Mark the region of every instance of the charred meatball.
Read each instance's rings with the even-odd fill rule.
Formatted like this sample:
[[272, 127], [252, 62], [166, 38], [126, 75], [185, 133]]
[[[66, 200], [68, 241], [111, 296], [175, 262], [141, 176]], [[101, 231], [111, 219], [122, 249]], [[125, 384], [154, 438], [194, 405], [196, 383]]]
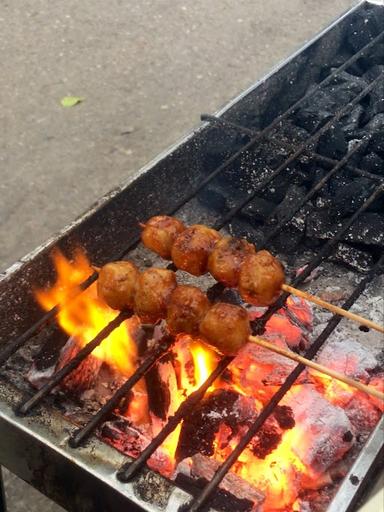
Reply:
[[277, 299], [281, 292], [281, 287], [285, 281], [285, 277], [283, 268], [280, 262], [267, 251], [263, 250], [247, 257], [241, 267], [239, 279], [239, 291], [243, 299], [248, 303], [259, 306], [268, 306]]
[[256, 252], [254, 246], [243, 239], [239, 239], [231, 237], [225, 237], [218, 241], [210, 255], [208, 261], [208, 270], [215, 279], [229, 287], [236, 287], [238, 283], [240, 269], [241, 265], [247, 256]]
[[210, 308], [200, 324], [200, 333], [206, 342], [212, 346], [221, 353], [227, 355], [235, 355], [241, 347], [246, 344], [251, 333], [249, 318], [246, 310], [239, 306], [223, 303], [218, 303]]
[[171, 297], [167, 312], [167, 324], [169, 329], [172, 334], [185, 333], [195, 335], [199, 333], [199, 326], [200, 322], [207, 312], [210, 306], [207, 296], [197, 287], [185, 285], [181, 285], [174, 290]]
[[146, 247], [165, 259], [170, 259], [172, 246], [178, 234], [179, 234], [185, 230], [184, 224], [179, 220], [175, 218], [167, 216], [153, 216], [143, 227], [141, 238], [143, 243]]
[[179, 235], [177, 237], [172, 248], [171, 254], [173, 262], [177, 268], [185, 271], [193, 275], [198, 276], [203, 275], [207, 270], [208, 258], [216, 243], [220, 238], [220, 234], [215, 230], [202, 225], [195, 224], [189, 227]]
[[134, 304], [134, 296], [139, 275], [139, 271], [135, 265], [128, 261], [117, 261], [106, 264], [100, 269], [97, 284], [98, 295], [110, 308], [121, 310], [133, 308]]
[[173, 291], [177, 285], [175, 274], [170, 270], [155, 268], [149, 268], [140, 274], [137, 284], [134, 300], [134, 304], [135, 312], [140, 318], [144, 322], [154, 323], [158, 320], [166, 317], [167, 307]]

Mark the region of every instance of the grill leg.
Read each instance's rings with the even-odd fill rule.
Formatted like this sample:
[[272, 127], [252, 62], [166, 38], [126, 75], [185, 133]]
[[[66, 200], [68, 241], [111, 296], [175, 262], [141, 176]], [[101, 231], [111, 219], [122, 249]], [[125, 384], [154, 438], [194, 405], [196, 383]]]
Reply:
[[0, 512], [6, 512], [6, 499], [4, 486], [2, 470], [2, 468], [0, 465]]

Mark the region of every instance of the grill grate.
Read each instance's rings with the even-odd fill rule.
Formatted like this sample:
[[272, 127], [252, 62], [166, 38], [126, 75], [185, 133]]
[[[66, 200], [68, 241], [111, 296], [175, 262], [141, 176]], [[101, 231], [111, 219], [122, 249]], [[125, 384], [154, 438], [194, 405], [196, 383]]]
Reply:
[[[234, 207], [215, 225], [215, 229], [221, 229], [262, 190], [276, 178], [293, 162], [302, 154], [321, 162], [332, 168], [307, 194], [288, 215], [284, 217], [262, 242], [261, 246], [266, 246], [292, 218], [328, 181], [332, 176], [345, 167], [351, 170], [354, 174], [372, 179], [372, 193], [362, 206], [344, 223], [335, 236], [324, 245], [317, 255], [293, 282], [294, 287], [300, 285], [323, 260], [327, 258], [340, 240], [358, 218], [384, 191], [383, 179], [349, 164], [351, 157], [363, 146], [369, 142], [371, 136], [366, 136], [357, 144], [339, 161], [324, 157], [312, 151], [312, 146], [316, 142], [382, 81], [384, 73], [380, 73], [364, 90], [336, 112], [332, 118], [302, 144], [280, 165], [269, 172], [267, 177], [260, 182], [244, 200]], [[337, 75], [347, 69], [375, 45], [384, 39], [384, 30], [368, 44], [355, 54], [261, 131], [257, 132], [212, 116], [204, 115], [202, 120], [219, 125], [226, 129], [234, 129], [249, 136], [250, 140], [204, 179], [167, 214], [173, 215], [209, 183], [258, 142], [269, 135], [321, 88], [331, 83]], [[199, 389], [190, 395], [181, 405], [174, 415], [136, 460], [123, 465], [117, 474], [120, 481], [128, 481], [140, 471], [149, 458], [166, 438], [203, 397], [208, 388], [225, 370], [233, 358], [225, 357]], [[206, 502], [212, 493], [303, 370], [305, 366], [298, 364], [283, 384], [263, 409], [257, 419], [224, 463], [220, 466], [213, 479], [190, 505], [189, 511], [197, 512]], [[88, 438], [113, 410], [122, 398], [171, 347], [173, 339], [167, 336], [163, 339], [131, 377], [126, 381], [84, 427], [75, 432], [70, 441], [71, 447], [77, 447]], [[130, 316], [132, 312], [122, 312], [111, 322], [66, 365], [51, 378], [38, 392], [18, 407], [18, 414], [26, 414], [39, 403], [105, 339], [119, 325]], [[0, 353], [0, 364], [4, 362], [44, 325], [55, 317], [64, 304], [55, 306], [19, 337], [9, 343]], [[380, 270], [384, 260], [384, 255], [376, 263], [343, 305], [343, 309], [349, 309]], [[312, 359], [342, 319], [335, 314], [304, 356]], [[262, 333], [266, 323], [274, 313], [284, 305], [289, 294], [285, 293], [252, 325], [255, 334]], [[83, 291], [97, 280], [98, 275], [96, 271], [74, 291], [74, 295]], [[140, 242], [138, 237], [132, 243], [113, 259], [122, 259]]]

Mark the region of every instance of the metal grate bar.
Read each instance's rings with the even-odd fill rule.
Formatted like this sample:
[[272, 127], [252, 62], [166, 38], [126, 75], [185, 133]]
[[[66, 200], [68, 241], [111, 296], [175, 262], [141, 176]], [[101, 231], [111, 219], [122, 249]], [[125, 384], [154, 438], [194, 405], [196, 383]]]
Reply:
[[293, 154], [289, 157], [279, 166], [268, 175], [258, 186], [254, 187], [252, 192], [242, 201], [237, 205], [231, 209], [218, 225], [216, 229], [223, 227], [226, 224], [263, 189], [275, 178], [302, 154], [308, 146], [318, 141], [325, 132], [332, 127], [334, 123], [341, 119], [347, 112], [370, 92], [375, 86], [381, 82], [384, 76], [384, 72], [383, 72], [374, 80], [360, 93], [341, 109], [324, 125], [313, 135], [297, 148]]
[[[284, 112], [275, 118], [271, 124], [258, 133], [245, 145], [204, 179], [195, 189], [178, 203], [168, 214], [172, 215], [180, 208], [191, 199], [207, 184], [232, 163], [243, 153], [249, 149], [260, 139], [268, 134], [284, 120], [297, 110], [301, 105], [315, 94], [319, 90], [330, 83], [337, 75], [345, 70], [354, 63], [376, 44], [380, 42], [384, 37], [384, 30], [382, 32], [323, 80], [292, 105]], [[4, 350], [0, 351], [0, 366], [20, 348], [31, 337], [38, 332], [40, 328], [52, 320], [57, 314], [63, 305], [58, 304], [48, 311], [35, 323], [26, 331], [8, 343]], [[96, 271], [77, 287], [80, 294], [98, 279], [98, 273]], [[122, 251], [112, 259], [117, 260], [122, 258], [140, 242], [140, 237], [135, 237], [133, 241]], [[78, 293], [74, 293], [74, 298]]]
[[[289, 375], [283, 384], [264, 407], [251, 427], [228, 457], [216, 472], [210, 483], [206, 486], [198, 497], [192, 501], [188, 509], [191, 512], [198, 512], [206, 502], [249, 443], [268, 418], [280, 401], [285, 395], [305, 368], [303, 364], [298, 364], [295, 368]], [[343, 318], [338, 315], [334, 315], [325, 328], [304, 355], [311, 360], [316, 354]], [[359, 284], [343, 305], [343, 308], [348, 310], [358, 298], [377, 273], [384, 261], [383, 255], [363, 280]]]
[[106, 338], [125, 320], [132, 316], [132, 313], [128, 311], [120, 312], [120, 313], [99, 332], [94, 339], [82, 348], [74, 358], [73, 358], [57, 372], [52, 377], [44, 386], [29, 399], [20, 405], [17, 409], [17, 413], [22, 415], [27, 413], [45, 397], [48, 395], [51, 390], [84, 361], [87, 356]]
[[156, 347], [144, 361], [129, 378], [91, 419], [83, 428], [81, 428], [74, 432], [69, 441], [70, 446], [74, 448], [78, 447], [82, 442], [86, 440], [89, 436], [109, 415], [119, 403], [121, 399], [125, 397], [134, 386], [161, 357], [167, 352], [174, 342], [174, 338], [170, 336], [166, 335], [162, 339], [156, 346]]
[[186, 416], [192, 412], [194, 407], [200, 402], [209, 388], [213, 383], [224, 371], [233, 360], [235, 358], [227, 356], [221, 359], [214, 371], [210, 375], [202, 385], [195, 391], [190, 394], [186, 400], [182, 403], [174, 414], [169, 419], [167, 423], [159, 433], [143, 451], [138, 458], [132, 462], [128, 462], [119, 469], [117, 476], [120, 481], [126, 482], [132, 479], [141, 469], [145, 465], [147, 461], [156, 450], [175, 429], [178, 425]]

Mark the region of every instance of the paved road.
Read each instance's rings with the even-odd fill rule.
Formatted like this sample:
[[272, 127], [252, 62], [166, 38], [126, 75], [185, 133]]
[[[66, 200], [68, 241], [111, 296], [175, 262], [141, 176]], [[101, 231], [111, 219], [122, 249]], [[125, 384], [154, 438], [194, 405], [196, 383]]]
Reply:
[[[198, 122], [200, 113], [214, 111], [252, 83], [350, 6], [353, 0], [268, 0], [156, 0], [125, 1], [121, 0], [67, 0], [63, 3], [44, 0], [0, 0], [0, 173], [0, 270], [5, 268], [81, 213], [95, 200], [115, 186]], [[7, 478], [7, 493], [9, 497], [9, 512], [56, 511], [60, 509], [13, 478]], [[82, 96], [85, 102], [73, 108], [62, 109], [59, 99], [68, 94]]]

